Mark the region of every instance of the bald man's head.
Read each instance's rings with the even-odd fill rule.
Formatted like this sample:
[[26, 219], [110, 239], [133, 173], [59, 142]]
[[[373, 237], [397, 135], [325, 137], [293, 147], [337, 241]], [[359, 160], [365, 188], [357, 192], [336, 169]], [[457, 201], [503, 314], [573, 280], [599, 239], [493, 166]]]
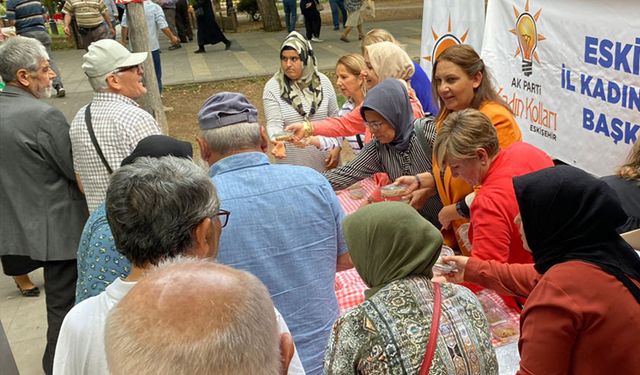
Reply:
[[273, 307], [268, 290], [255, 276], [229, 267], [202, 260], [179, 258], [164, 264], [144, 277], [118, 304], [109, 315], [105, 330], [105, 341], [109, 370], [114, 374], [280, 374], [279, 334]]

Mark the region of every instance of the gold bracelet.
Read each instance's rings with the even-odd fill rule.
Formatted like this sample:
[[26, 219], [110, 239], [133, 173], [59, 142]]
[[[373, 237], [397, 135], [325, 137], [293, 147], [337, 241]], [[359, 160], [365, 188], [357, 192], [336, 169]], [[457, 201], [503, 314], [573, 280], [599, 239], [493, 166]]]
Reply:
[[303, 130], [304, 128], [304, 137], [306, 138], [312, 136], [313, 136], [313, 127], [312, 123], [308, 120], [304, 120], [303, 124], [304, 124]]

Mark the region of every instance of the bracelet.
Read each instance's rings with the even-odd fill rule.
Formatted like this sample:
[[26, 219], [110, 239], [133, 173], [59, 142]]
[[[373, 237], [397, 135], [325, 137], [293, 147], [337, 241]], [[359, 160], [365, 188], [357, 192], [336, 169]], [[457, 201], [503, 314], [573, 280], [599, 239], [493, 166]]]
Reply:
[[313, 126], [310, 121], [305, 119], [303, 122], [304, 136], [305, 138], [309, 137], [313, 135]]
[[415, 178], [417, 183], [417, 187], [416, 190], [420, 189], [421, 187], [421, 182], [419, 177], [417, 173], [416, 175], [414, 175]]

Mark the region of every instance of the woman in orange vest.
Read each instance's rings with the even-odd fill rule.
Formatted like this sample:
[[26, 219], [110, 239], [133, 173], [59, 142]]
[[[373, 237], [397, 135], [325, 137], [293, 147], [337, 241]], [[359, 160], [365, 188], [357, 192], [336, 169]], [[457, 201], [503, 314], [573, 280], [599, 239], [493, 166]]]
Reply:
[[[490, 75], [483, 61], [474, 49], [467, 45], [456, 45], [448, 48], [439, 55], [433, 65], [432, 76], [432, 90], [438, 98], [439, 114], [436, 121], [436, 132], [450, 113], [469, 108], [477, 109], [488, 117], [496, 129], [500, 147], [503, 149], [515, 142], [522, 140], [521, 132], [508, 104], [498, 94], [492, 84]], [[471, 250], [467, 235], [470, 201], [473, 196], [474, 187], [457, 177], [453, 177], [449, 168], [442, 168], [434, 159], [433, 174], [425, 173], [414, 176], [405, 176], [398, 178], [395, 182], [409, 185], [409, 190], [413, 191], [411, 203], [416, 208], [437, 191], [444, 206], [439, 215], [439, 219], [443, 227], [443, 235], [448, 246], [459, 249], [465, 255], [469, 255]]]

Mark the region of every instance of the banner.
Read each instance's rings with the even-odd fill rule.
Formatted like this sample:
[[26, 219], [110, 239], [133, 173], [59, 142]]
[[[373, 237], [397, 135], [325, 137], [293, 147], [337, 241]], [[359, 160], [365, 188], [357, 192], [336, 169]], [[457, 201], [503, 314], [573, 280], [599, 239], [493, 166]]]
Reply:
[[455, 44], [471, 44], [479, 53], [482, 43], [484, 24], [484, 7], [485, 1], [481, 0], [425, 0], [423, 8], [421, 51], [421, 65], [431, 80], [432, 61], [446, 48]]
[[623, 163], [631, 147], [640, 134], [640, 7], [637, 0], [617, 0], [613, 3], [591, 0], [489, 0], [482, 52], [483, 60], [493, 74], [500, 94], [510, 104], [523, 133], [523, 140], [543, 149], [551, 156], [600, 176], [612, 174], [617, 167]]

